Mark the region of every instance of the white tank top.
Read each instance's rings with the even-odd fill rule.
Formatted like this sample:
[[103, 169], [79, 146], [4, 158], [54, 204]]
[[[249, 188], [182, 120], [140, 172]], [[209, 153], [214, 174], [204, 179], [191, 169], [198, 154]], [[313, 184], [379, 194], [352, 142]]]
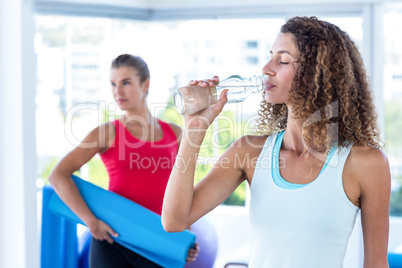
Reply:
[[273, 157], [279, 157], [279, 154], [273, 153], [273, 148], [279, 133], [274, 133], [268, 137], [258, 160], [254, 173], [251, 185], [250, 220], [252, 236], [251, 241], [252, 248], [249, 268], [342, 268], [348, 241], [354, 226], [358, 209], [347, 197], [343, 187], [342, 174], [345, 162], [349, 154], [351, 146], [337, 150], [325, 168], [315, 180], [308, 184], [294, 189], [286, 189], [279, 186], [273, 180], [274, 171], [272, 161]]

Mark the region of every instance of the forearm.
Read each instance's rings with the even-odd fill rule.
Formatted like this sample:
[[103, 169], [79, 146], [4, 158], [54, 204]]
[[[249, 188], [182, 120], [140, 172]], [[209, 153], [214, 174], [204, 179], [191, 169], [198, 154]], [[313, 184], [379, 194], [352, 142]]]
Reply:
[[89, 208], [83, 199], [79, 191], [74, 182], [71, 178], [71, 173], [61, 172], [56, 169], [52, 173], [49, 178], [49, 182], [50, 181], [54, 189], [57, 194], [70, 209], [89, 227], [98, 219], [96, 217]]
[[193, 201], [194, 187], [194, 175], [200, 146], [205, 135], [205, 131], [186, 130], [185, 132], [177, 155], [175, 164], [172, 170], [166, 190], [163, 204], [162, 215], [162, 221], [164, 228], [168, 231], [182, 231], [191, 225], [190, 218]]

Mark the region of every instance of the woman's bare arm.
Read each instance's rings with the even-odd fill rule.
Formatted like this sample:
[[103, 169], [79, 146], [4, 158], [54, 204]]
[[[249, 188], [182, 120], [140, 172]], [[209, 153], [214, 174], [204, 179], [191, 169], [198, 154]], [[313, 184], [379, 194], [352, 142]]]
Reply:
[[[106, 149], [101, 143], [105, 144], [105, 142], [99, 140], [101, 134], [106, 132], [106, 144], [112, 144], [108, 139], [110, 138], [109, 131], [110, 126], [107, 124], [96, 128], [87, 135], [79, 146], [74, 149], [69, 153], [58, 163], [49, 176], [49, 180], [56, 192], [66, 204], [88, 227], [95, 239], [106, 240], [111, 243], [113, 242], [112, 238], [107, 234], [118, 235], [107, 225], [98, 219], [96, 217], [87, 206], [74, 182], [71, 177], [74, 171], [78, 170], [96, 154], [101, 152]], [[83, 145], [94, 144], [90, 149]]]
[[389, 225], [389, 214], [390, 192], [391, 181], [390, 170], [388, 160], [384, 153], [379, 149], [364, 147], [354, 147], [351, 152], [351, 161], [353, 165], [354, 174], [358, 179], [360, 187], [360, 202], [362, 221], [363, 236], [364, 242], [364, 268], [388, 267], [387, 255], [388, 249]]

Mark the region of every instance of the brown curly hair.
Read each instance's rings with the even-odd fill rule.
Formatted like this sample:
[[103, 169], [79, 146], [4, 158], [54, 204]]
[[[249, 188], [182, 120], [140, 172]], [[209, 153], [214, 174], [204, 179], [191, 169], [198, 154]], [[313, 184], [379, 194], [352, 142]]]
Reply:
[[[381, 147], [376, 114], [371, 91], [362, 58], [356, 46], [347, 33], [330, 23], [319, 20], [315, 17], [292, 17], [281, 28], [281, 33], [291, 33], [295, 38], [297, 47], [301, 55], [299, 68], [294, 78], [288, 101], [294, 111], [303, 122], [303, 138], [308, 146], [316, 148], [324, 148], [328, 151], [331, 146], [343, 147], [350, 144], [371, 146], [377, 148]], [[268, 103], [263, 99], [260, 105], [258, 129], [259, 134], [269, 134], [275, 131], [286, 129], [288, 110], [286, 104], [274, 104]]]

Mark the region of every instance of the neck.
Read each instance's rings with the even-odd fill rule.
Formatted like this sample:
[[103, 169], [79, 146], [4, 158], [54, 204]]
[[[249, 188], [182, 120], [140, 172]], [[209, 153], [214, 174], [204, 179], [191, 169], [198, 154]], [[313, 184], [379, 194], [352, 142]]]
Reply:
[[294, 151], [298, 154], [303, 154], [306, 150], [305, 145], [302, 136], [302, 126], [297, 120], [290, 118], [288, 118], [287, 125], [285, 132], [283, 141], [283, 145], [284, 149]]
[[284, 149], [293, 151], [299, 155], [311, 155], [325, 162], [326, 157], [326, 153], [325, 149], [321, 148], [313, 148], [305, 143], [303, 139], [302, 132], [304, 122], [300, 119], [295, 119], [290, 108], [289, 110], [286, 130], [285, 132], [282, 147]]
[[149, 126], [153, 124], [155, 120], [155, 119], [151, 114], [146, 106], [142, 109], [139, 109], [131, 111], [126, 111], [126, 112], [123, 117], [123, 121], [124, 120], [126, 124], [139, 124], [144, 125], [144, 124]]

